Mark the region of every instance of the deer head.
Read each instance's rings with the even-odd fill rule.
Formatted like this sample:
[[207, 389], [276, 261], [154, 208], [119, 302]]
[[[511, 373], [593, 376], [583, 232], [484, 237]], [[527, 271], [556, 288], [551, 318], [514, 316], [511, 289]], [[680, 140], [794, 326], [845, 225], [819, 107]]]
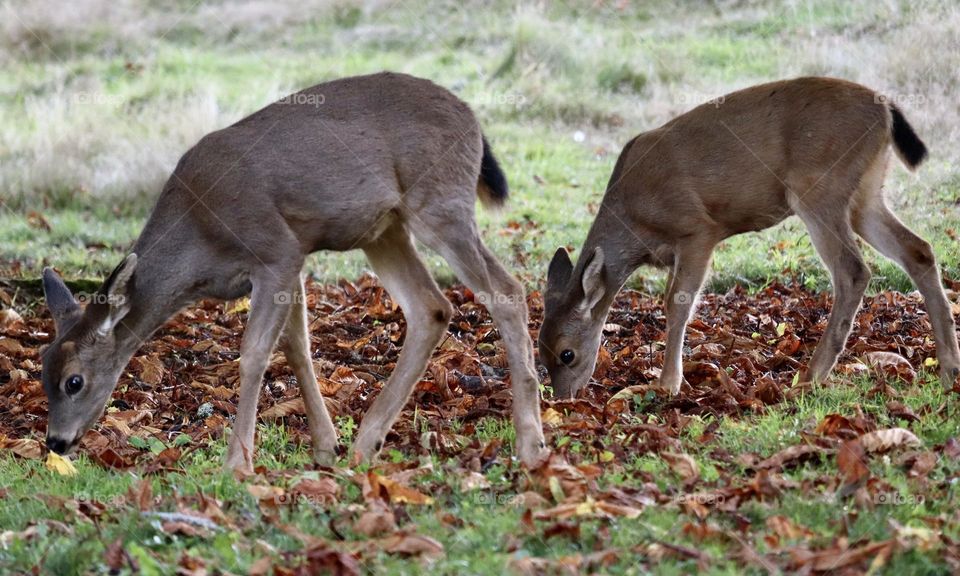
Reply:
[[49, 411], [46, 444], [53, 451], [63, 455], [72, 452], [83, 435], [100, 417], [132, 353], [116, 335], [116, 328], [130, 310], [129, 286], [137, 265], [137, 256], [131, 253], [112, 273], [99, 290], [91, 296], [85, 307], [75, 298], [63, 281], [50, 267], [43, 271], [43, 286], [47, 305], [55, 321], [56, 339], [42, 354], [42, 383], [49, 405]]
[[575, 268], [564, 248], [558, 249], [549, 265], [544, 305], [545, 313], [539, 336], [539, 346], [540, 358], [550, 374], [554, 395], [560, 398], [571, 398], [587, 384], [595, 368], [604, 319], [608, 308], [601, 303], [608, 291], [603, 250], [597, 247], [582, 256]]

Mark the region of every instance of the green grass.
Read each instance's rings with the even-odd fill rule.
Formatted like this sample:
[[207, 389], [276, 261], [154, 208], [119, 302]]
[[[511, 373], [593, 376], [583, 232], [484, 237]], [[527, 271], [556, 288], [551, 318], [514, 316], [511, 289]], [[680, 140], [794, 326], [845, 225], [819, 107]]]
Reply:
[[[241, 482], [219, 468], [226, 447], [219, 441], [195, 451], [178, 464], [179, 472], [145, 477], [139, 472], [108, 471], [79, 457], [77, 477], [61, 477], [45, 471], [41, 463], [3, 456], [0, 460], [0, 486], [7, 487], [0, 523], [4, 530], [19, 531], [36, 524], [39, 531], [32, 542], [16, 541], [0, 551], [0, 570], [26, 570], [38, 564], [44, 571], [67, 574], [85, 573], [98, 565], [107, 544], [119, 538], [144, 567], [152, 565], [165, 574], [186, 554], [201, 557], [224, 570], [243, 574], [257, 557], [297, 551], [302, 544], [278, 527], [289, 523], [312, 535], [334, 540], [330, 521], [340, 519], [349, 543], [363, 539], [350, 531], [347, 508], [364, 500], [345, 467], [337, 475], [343, 492], [337, 507], [329, 508], [301, 501], [266, 511], [247, 490], [247, 484], [294, 485], [300, 478], [317, 478], [317, 472], [304, 471], [310, 459], [307, 447], [294, 442], [280, 425], [261, 425], [258, 464], [266, 467], [268, 477]], [[684, 525], [697, 522], [674, 503], [648, 505], [637, 519], [583, 520], [579, 541], [560, 536], [544, 540], [542, 532], [531, 533], [522, 526], [522, 509], [511, 505], [522, 485], [513, 462], [502, 461], [485, 472], [491, 488], [464, 493], [459, 490], [459, 475], [443, 472], [459, 464], [435, 459], [426, 462], [434, 470], [417, 478], [412, 484], [436, 498], [431, 506], [407, 506], [407, 525], [443, 543], [446, 555], [431, 568], [441, 573], [501, 574], [509, 563], [527, 556], [554, 559], [591, 552], [595, 547], [623, 549], [618, 561], [606, 570], [620, 574], [642, 573], [681, 574], [695, 568], [693, 561], [672, 559], [654, 563], [631, 551], [657, 540], [694, 548], [711, 556], [710, 574], [738, 573], [738, 565], [730, 558], [731, 544], [719, 538], [701, 542], [683, 530]], [[894, 486], [898, 496], [869, 508], [846, 507], [824, 488], [785, 489], [774, 501], [748, 501], [738, 509], [757, 535], [771, 516], [783, 516], [815, 532], [810, 542], [828, 543], [846, 532], [850, 540], [891, 538], [895, 521], [904, 526], [922, 527], [921, 519], [951, 510], [958, 495], [952, 482], [942, 483], [960, 470], [955, 462], [940, 460], [926, 483], [909, 478], [893, 458], [873, 457], [870, 464], [873, 474]], [[796, 400], [738, 419], [722, 419], [712, 441], [703, 443], [699, 438], [708, 421], [696, 417], [679, 438], [682, 451], [694, 457], [701, 467], [703, 488], [722, 485], [729, 477], [749, 479], [750, 472], [715, 456], [725, 451], [735, 455], [749, 453], [765, 458], [788, 446], [800, 443], [800, 430], [810, 431], [827, 414], [855, 415], [859, 410], [882, 426], [905, 425], [886, 417], [885, 398], [866, 398], [871, 381], [860, 380], [818, 389]], [[206, 538], [167, 535], [155, 520], [145, 519], [125, 495], [146, 477], [151, 483], [157, 511], [199, 511], [199, 493], [218, 500], [234, 527], [222, 527]], [[664, 494], [676, 490], [680, 484], [664, 461], [652, 452], [605, 466], [599, 487], [622, 487], [653, 480]], [[960, 432], [960, 413], [951, 410], [927, 417], [913, 428], [928, 449]], [[936, 380], [925, 376], [915, 384], [900, 387], [901, 401], [918, 411], [943, 405], [945, 398]], [[833, 456], [785, 470], [784, 479], [800, 483], [837, 474]], [[940, 570], [934, 552], [913, 551], [895, 558], [889, 569]], [[411, 565], [394, 555], [364, 556], [364, 569], [378, 573], [407, 573]], [[510, 443], [513, 430], [499, 419], [487, 419], [476, 427], [482, 441], [496, 437]], [[104, 507], [96, 525], [74, 511], [79, 502]], [[720, 529], [734, 529], [736, 518], [715, 511], [709, 520]], [[595, 440], [608, 446], [616, 442], [622, 424], [616, 424]], [[571, 458], [592, 461], [590, 448], [567, 446]], [[444, 513], [464, 521], [457, 529], [443, 522]], [[959, 537], [957, 524], [944, 524], [947, 536]], [[758, 553], [770, 552], [760, 538], [755, 539]], [[408, 463], [410, 456], [397, 451], [397, 458]], [[661, 421], [654, 409], [651, 424]], [[259, 520], [270, 513], [270, 523]]]

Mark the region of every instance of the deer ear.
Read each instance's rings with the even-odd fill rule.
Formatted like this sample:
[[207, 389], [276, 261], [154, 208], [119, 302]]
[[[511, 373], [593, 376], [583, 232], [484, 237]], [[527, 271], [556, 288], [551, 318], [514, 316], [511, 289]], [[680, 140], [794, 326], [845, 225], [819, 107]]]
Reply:
[[545, 302], [545, 306], [552, 308], [555, 302], [562, 297], [566, 289], [573, 270], [573, 266], [568, 253], [565, 248], [559, 247], [555, 253], [548, 268], [546, 288], [544, 295]]
[[583, 269], [581, 280], [582, 287], [584, 295], [583, 307], [585, 311], [591, 311], [605, 294], [604, 267], [604, 255], [602, 249], [597, 247], [589, 257], [589, 259]]
[[56, 332], [63, 333], [81, 311], [79, 304], [58, 274], [51, 268], [47, 267], [43, 271], [43, 287], [47, 305], [55, 322]]
[[547, 281], [547, 291], [554, 293], [563, 290], [566, 286], [573, 270], [573, 266], [568, 253], [564, 247], [559, 247], [555, 253], [548, 268]]
[[97, 330], [101, 335], [105, 335], [113, 330], [116, 326], [130, 310], [129, 294], [132, 280], [137, 264], [137, 257], [136, 253], [131, 253], [116, 267], [101, 288], [99, 292], [108, 307], [107, 317]]

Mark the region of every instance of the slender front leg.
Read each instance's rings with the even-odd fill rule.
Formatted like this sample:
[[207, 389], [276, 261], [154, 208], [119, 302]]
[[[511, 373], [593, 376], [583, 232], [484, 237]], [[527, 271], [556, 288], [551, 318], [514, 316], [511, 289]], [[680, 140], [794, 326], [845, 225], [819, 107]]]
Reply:
[[297, 280], [281, 345], [288, 363], [297, 379], [305, 405], [312, 443], [312, 451], [315, 462], [322, 465], [332, 465], [336, 460], [337, 433], [326, 407], [318, 385], [311, 358], [305, 293], [302, 277]]
[[673, 395], [679, 393], [683, 378], [682, 359], [685, 328], [690, 319], [709, 266], [714, 243], [705, 240], [700, 242], [691, 242], [678, 247], [673, 269], [669, 277], [667, 293], [665, 299], [665, 305], [667, 325], [666, 344], [664, 362], [659, 385]]
[[240, 388], [238, 410], [228, 445], [226, 468], [245, 473], [253, 473], [254, 444], [257, 408], [262, 378], [284, 323], [289, 314], [290, 305], [289, 288], [293, 283], [271, 276], [265, 279], [254, 280], [248, 323], [245, 329], [241, 346], [240, 369]]
[[533, 468], [550, 454], [546, 448], [542, 426], [540, 408], [539, 381], [535, 368], [533, 344], [528, 331], [528, 312], [523, 287], [512, 275], [507, 272], [489, 250], [478, 239], [478, 246], [486, 264], [492, 294], [489, 302], [485, 303], [500, 331], [507, 353], [511, 374], [513, 397], [513, 416], [516, 433], [517, 452], [521, 461]]
[[848, 215], [844, 211], [836, 212], [832, 207], [820, 206], [817, 210], [801, 204], [795, 210], [808, 229], [813, 244], [829, 271], [834, 289], [834, 303], [826, 328], [801, 381], [820, 382], [828, 377], [845, 345], [855, 317], [872, 274], [864, 261], [856, 242]]
[[424, 373], [430, 356], [445, 332], [453, 312], [453, 307], [440, 290], [418, 255], [409, 234], [401, 224], [396, 224], [380, 237], [375, 244], [363, 248], [374, 270], [392, 298], [400, 304], [407, 322], [407, 328], [402, 351], [393, 372], [372, 405], [363, 417], [353, 448], [354, 460], [370, 461], [376, 457], [383, 445], [385, 437], [412, 393], [414, 387]]

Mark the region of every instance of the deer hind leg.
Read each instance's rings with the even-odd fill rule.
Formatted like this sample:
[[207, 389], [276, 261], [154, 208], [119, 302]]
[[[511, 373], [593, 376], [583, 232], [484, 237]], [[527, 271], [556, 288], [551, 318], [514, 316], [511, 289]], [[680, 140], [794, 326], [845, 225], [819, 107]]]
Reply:
[[940, 377], [944, 386], [951, 387], [960, 375], [960, 355], [955, 326], [949, 302], [942, 287], [939, 270], [931, 246], [902, 223], [889, 209], [884, 202], [879, 183], [870, 189], [861, 189], [861, 202], [856, 208], [853, 222], [856, 232], [880, 253], [894, 261], [906, 271], [922, 295], [933, 330], [941, 368]]
[[669, 273], [667, 289], [664, 301], [667, 320], [666, 346], [663, 367], [659, 385], [674, 395], [679, 393], [683, 380], [682, 363], [683, 346], [686, 326], [695, 308], [697, 298], [710, 265], [714, 242], [706, 239], [698, 239], [679, 246], [676, 252], [673, 267]]
[[[277, 274], [276, 270], [263, 272], [252, 281], [253, 285], [248, 322], [241, 342], [240, 373], [240, 386], [238, 410], [228, 445], [226, 468], [252, 474], [257, 408], [262, 378], [281, 331], [289, 315], [290, 304], [288, 291], [300, 269], [298, 265], [291, 274]], [[285, 292], [288, 297], [277, 297]]]
[[533, 352], [533, 344], [528, 331], [528, 313], [523, 287], [499, 262], [480, 240], [471, 213], [454, 220], [458, 225], [451, 228], [449, 216], [424, 214], [415, 231], [419, 239], [443, 256], [459, 278], [477, 295], [477, 301], [486, 306], [499, 330], [507, 353], [510, 368], [513, 394], [513, 420], [516, 431], [517, 455], [528, 467], [540, 463], [548, 454], [544, 440], [540, 411], [539, 380], [536, 373]]
[[305, 405], [312, 444], [313, 457], [318, 464], [331, 465], [336, 461], [337, 433], [326, 407], [318, 385], [311, 357], [306, 302], [302, 278], [298, 276], [291, 298], [291, 303], [284, 333], [280, 341], [280, 346], [298, 382]]
[[400, 224], [394, 224], [374, 243], [363, 248], [374, 270], [390, 295], [401, 307], [408, 324], [402, 351], [394, 370], [373, 404], [364, 416], [353, 449], [354, 458], [369, 461], [376, 457], [382, 447], [383, 441], [425, 370], [430, 357], [446, 330], [453, 312], [453, 307], [437, 286], [430, 273], [419, 257], [408, 231]]
[[847, 209], [812, 199], [807, 204], [795, 198], [791, 206], [804, 223], [810, 234], [813, 245], [829, 271], [834, 289], [834, 302], [827, 326], [808, 366], [807, 371], [801, 379], [805, 381], [823, 381], [828, 377], [844, 347], [871, 276], [870, 270], [864, 261], [854, 235]]

